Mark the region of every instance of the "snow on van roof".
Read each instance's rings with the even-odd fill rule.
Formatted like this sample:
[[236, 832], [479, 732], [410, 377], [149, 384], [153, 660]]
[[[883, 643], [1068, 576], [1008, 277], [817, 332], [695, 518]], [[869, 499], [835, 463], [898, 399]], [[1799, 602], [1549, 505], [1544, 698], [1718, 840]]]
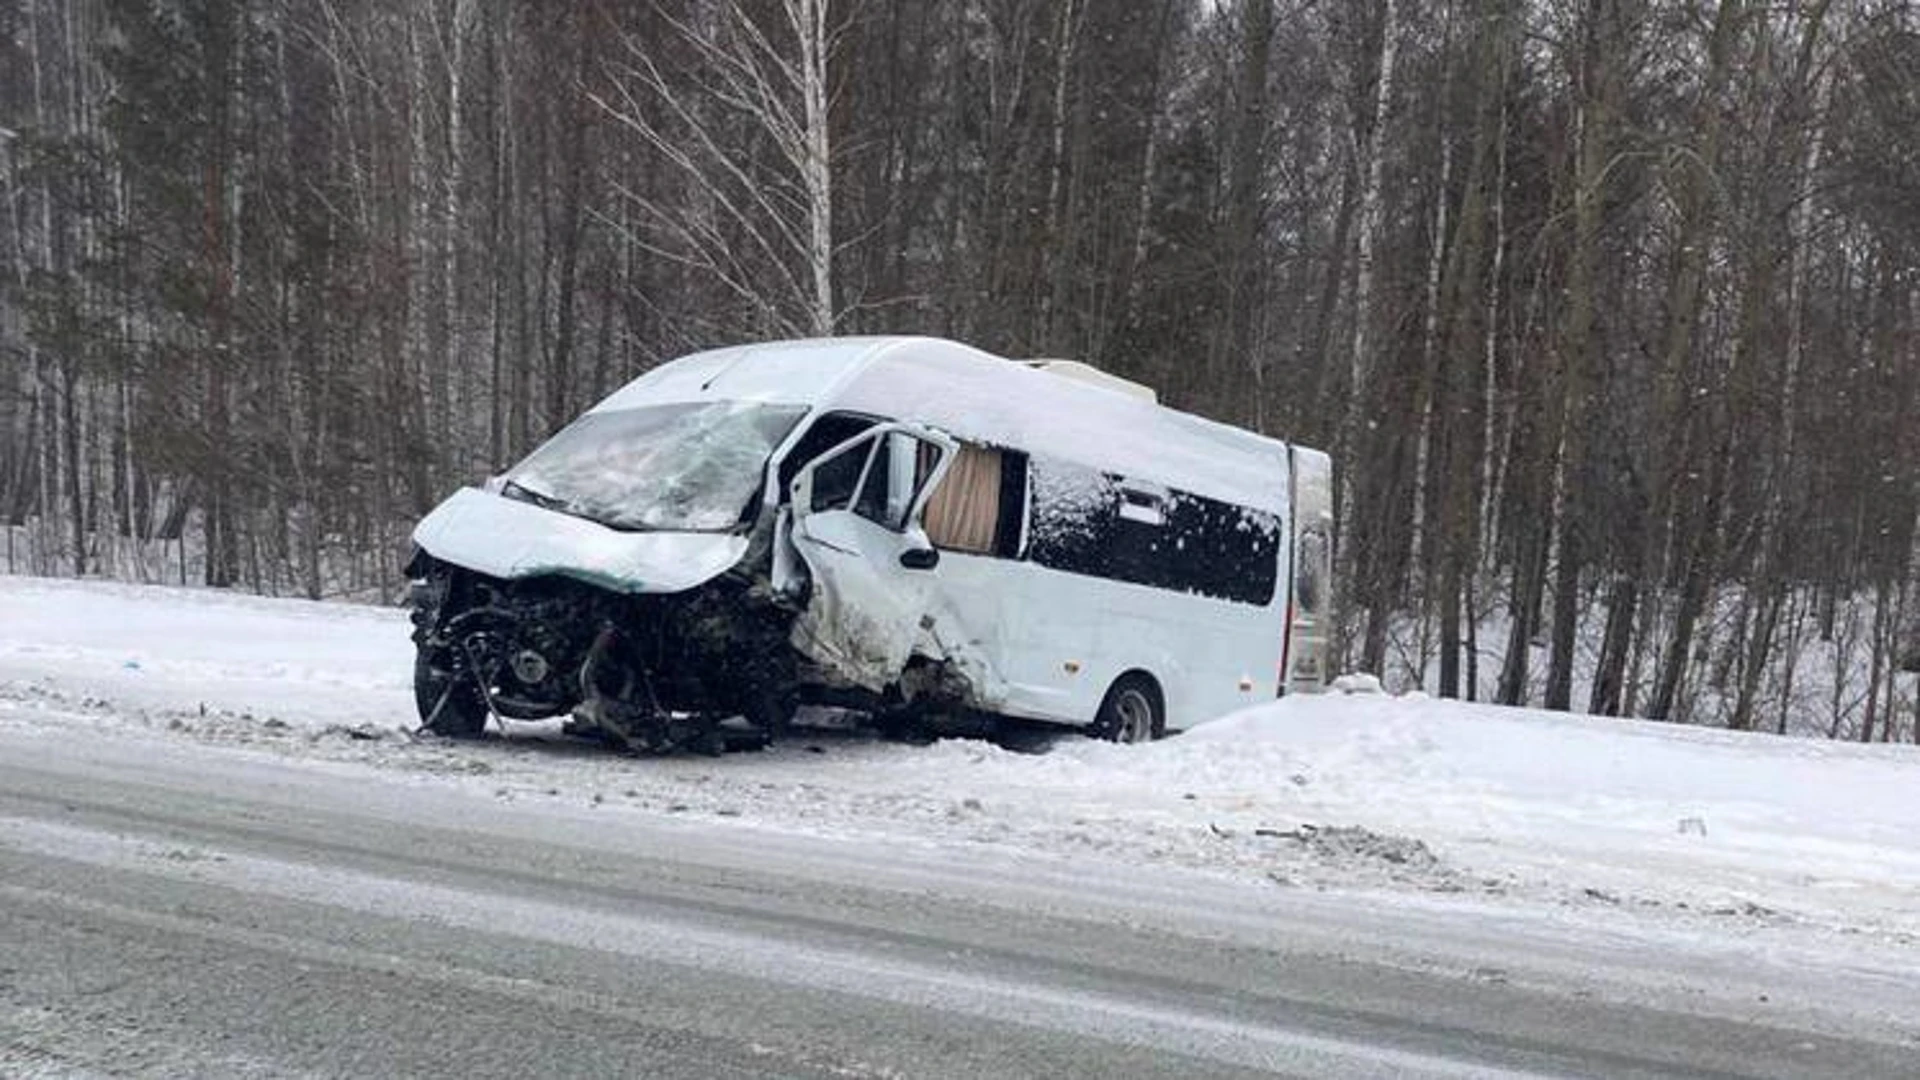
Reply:
[[813, 404], [821, 400], [824, 393], [878, 349], [900, 338], [832, 338], [756, 343], [699, 352], [668, 362], [640, 376], [595, 406], [593, 411], [613, 411], [641, 405], [701, 400], [753, 400], [777, 403]]
[[1264, 510], [1283, 512], [1288, 504], [1286, 447], [1280, 442], [946, 340], [920, 337], [873, 337], [768, 342], [697, 353], [652, 370], [601, 402], [596, 412], [654, 403], [724, 399], [803, 403], [928, 424], [961, 438], [1009, 447]]
[[935, 339], [905, 339], [877, 352], [852, 375], [834, 403], [838, 406], [927, 423], [960, 437], [1011, 447], [1258, 509], [1283, 513], [1288, 504], [1286, 447], [1282, 443], [1092, 384], [1036, 369], [961, 345]]

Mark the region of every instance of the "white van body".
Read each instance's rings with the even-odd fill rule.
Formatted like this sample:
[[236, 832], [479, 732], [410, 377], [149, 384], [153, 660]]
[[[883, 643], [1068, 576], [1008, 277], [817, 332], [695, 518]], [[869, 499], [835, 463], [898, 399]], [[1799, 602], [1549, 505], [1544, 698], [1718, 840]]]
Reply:
[[[755, 431], [749, 439], [709, 439], [756, 470], [749, 505], [693, 510], [694, 530], [614, 528], [541, 491], [543, 449], [490, 485], [457, 493], [417, 526], [415, 577], [472, 575], [492, 611], [508, 611], [512, 583], [563, 578], [627, 600], [595, 600], [605, 634], [630, 621], [672, 622], [681, 615], [639, 616], [647, 597], [685, 598], [724, 587], [740, 619], [775, 620], [792, 655], [776, 675], [740, 675], [769, 685], [735, 693], [728, 658], [710, 649], [698, 691], [661, 695], [655, 709], [723, 711], [771, 694], [785, 701], [832, 700], [890, 708], [920, 704], [1071, 725], [1093, 725], [1118, 686], [1144, 690], [1158, 735], [1294, 690], [1318, 689], [1325, 681], [1330, 467], [1327, 456], [1161, 406], [1126, 388], [1012, 361], [930, 337], [769, 342], [694, 354], [646, 373], [596, 406], [575, 426], [652, 415], [697, 417], [672, 438], [700, 447], [706, 432]], [[595, 695], [588, 630], [519, 633], [498, 617], [479, 644], [492, 659], [480, 696], [507, 700], [520, 716]], [[449, 584], [415, 613], [424, 658], [439, 687], [475, 654], [473, 638], [458, 640]], [[698, 508], [700, 490], [673, 469], [715, 471], [708, 451], [694, 451], [644, 487]], [[679, 685], [650, 655], [685, 655], [685, 648], [630, 649], [636, 669], [615, 682]], [[500, 673], [550, 674], [555, 690], [502, 687]], [[769, 450], [753, 442], [795, 417]], [[762, 631], [752, 659], [758, 669], [769, 639]]]

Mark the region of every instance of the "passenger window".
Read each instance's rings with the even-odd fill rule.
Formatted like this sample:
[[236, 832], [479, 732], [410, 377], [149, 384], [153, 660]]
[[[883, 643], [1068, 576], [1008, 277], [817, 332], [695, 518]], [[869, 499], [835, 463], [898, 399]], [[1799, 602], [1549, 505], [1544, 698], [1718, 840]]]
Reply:
[[859, 497], [854, 506], [854, 513], [890, 528], [894, 528], [888, 501], [888, 493], [890, 486], [890, 455], [883, 453], [868, 470], [862, 484]]
[[832, 458], [823, 462], [814, 470], [810, 510], [817, 512], [845, 508], [853, 498], [873, 449], [874, 441], [869, 440], [848, 448]]
[[[872, 427], [877, 422], [873, 417], [852, 413], [830, 413], [817, 418], [799, 438], [779, 465], [779, 488], [783, 499], [799, 471], [826, 451], [851, 439]], [[857, 475], [849, 483], [857, 481]], [[849, 486], [847, 494], [852, 494]]]
[[897, 430], [886, 435], [866, 473], [853, 508], [855, 513], [893, 531], [901, 531], [906, 527], [910, 513], [938, 462], [939, 448]]
[[[997, 449], [964, 443], [926, 507], [923, 524], [934, 546], [963, 553], [1013, 556], [1018, 543], [1017, 521], [1009, 542], [1009, 530], [1002, 525], [1002, 514], [1019, 514], [1019, 504], [1008, 507], [1003, 496], [1009, 455]], [[931, 461], [930, 447], [922, 451]], [[930, 463], [923, 466], [923, 472], [931, 467]]]

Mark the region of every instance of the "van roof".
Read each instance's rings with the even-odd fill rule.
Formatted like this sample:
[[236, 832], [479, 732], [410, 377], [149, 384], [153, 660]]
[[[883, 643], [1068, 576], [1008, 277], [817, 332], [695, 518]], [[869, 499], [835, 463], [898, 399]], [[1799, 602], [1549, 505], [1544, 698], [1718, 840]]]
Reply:
[[1017, 449], [1276, 513], [1288, 506], [1286, 448], [1283, 443], [1084, 381], [1071, 379], [951, 341], [922, 337], [874, 337], [775, 341], [702, 352], [669, 363], [644, 374], [595, 407], [600, 412], [651, 403], [704, 400], [751, 400], [851, 410], [927, 424], [963, 438]]

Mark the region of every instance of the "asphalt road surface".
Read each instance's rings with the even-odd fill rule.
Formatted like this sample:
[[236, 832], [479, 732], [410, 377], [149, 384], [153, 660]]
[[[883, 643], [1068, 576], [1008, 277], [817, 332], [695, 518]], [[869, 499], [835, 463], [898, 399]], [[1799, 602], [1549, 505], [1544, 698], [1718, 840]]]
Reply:
[[1587, 1076], [1920, 1076], [1920, 1049], [1911, 1029], [1850, 1030], [1762, 1001], [1706, 959], [1672, 956], [1621, 960], [1481, 921], [1204, 878], [983, 851], [820, 838], [587, 805], [504, 802], [477, 785], [167, 741], [66, 738], [33, 728], [0, 728], [0, 1075], [816, 1077]]

